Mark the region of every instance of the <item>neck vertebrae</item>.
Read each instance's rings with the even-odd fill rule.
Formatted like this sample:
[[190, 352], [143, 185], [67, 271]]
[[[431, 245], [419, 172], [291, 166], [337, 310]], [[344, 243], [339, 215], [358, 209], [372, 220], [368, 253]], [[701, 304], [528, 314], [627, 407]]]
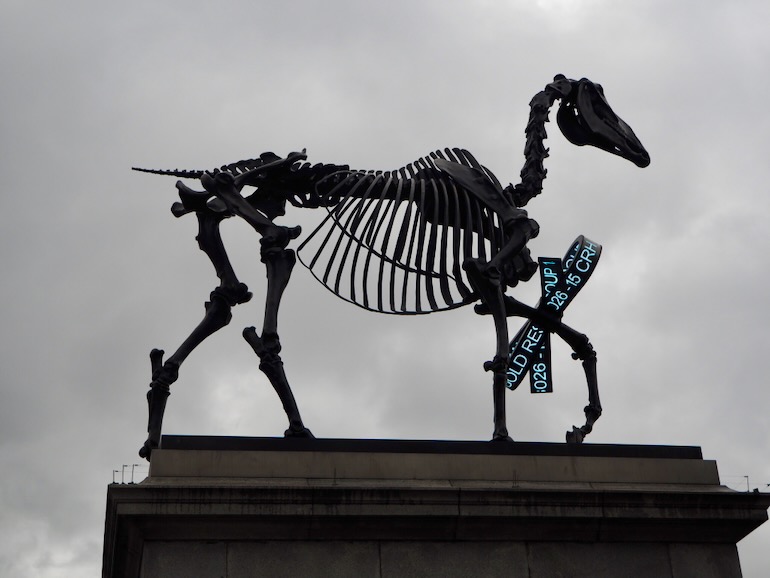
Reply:
[[518, 207], [523, 207], [534, 197], [542, 192], [542, 184], [548, 172], [543, 166], [543, 162], [549, 155], [548, 150], [544, 145], [544, 141], [547, 137], [545, 125], [548, 120], [548, 113], [556, 100], [564, 95], [550, 86], [534, 96], [530, 103], [531, 110], [525, 131], [526, 141], [524, 150], [525, 162], [520, 174], [522, 180], [518, 185], [507, 187], [507, 191], [511, 196], [513, 203]]

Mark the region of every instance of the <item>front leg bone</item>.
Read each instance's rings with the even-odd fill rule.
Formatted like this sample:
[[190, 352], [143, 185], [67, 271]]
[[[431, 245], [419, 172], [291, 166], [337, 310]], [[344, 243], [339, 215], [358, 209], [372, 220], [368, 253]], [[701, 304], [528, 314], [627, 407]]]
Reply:
[[596, 365], [597, 361], [595, 353], [591, 347], [591, 354], [584, 358], [582, 363], [586, 377], [589, 393], [589, 403], [584, 409], [586, 419], [586, 423], [579, 428], [573, 426], [573, 430], [566, 433], [566, 439], [568, 443], [581, 443], [584, 439], [592, 430], [594, 423], [598, 420], [602, 413], [602, 407], [599, 399], [598, 384]]
[[478, 259], [469, 259], [462, 265], [468, 275], [468, 279], [474, 289], [478, 293], [483, 304], [493, 317], [496, 333], [496, 353], [492, 361], [488, 361], [484, 365], [485, 370], [493, 372], [493, 418], [494, 422], [493, 441], [513, 441], [508, 433], [506, 421], [505, 393], [507, 377], [508, 333], [507, 322], [503, 294], [503, 285], [497, 271]]
[[[586, 423], [579, 428], [573, 426], [573, 430], [567, 433], [567, 441], [571, 443], [581, 443], [592, 430], [593, 424], [601, 417], [602, 410], [599, 398], [596, 365], [596, 354], [587, 336], [564, 324], [559, 316], [544, 308], [533, 308], [509, 296], [505, 296], [504, 307], [506, 316], [517, 316], [527, 318], [549, 332], [555, 333], [567, 343], [573, 350], [573, 358], [582, 360], [589, 393], [589, 402], [584, 410], [586, 417]], [[495, 313], [484, 301], [481, 307], [476, 307], [477, 312], [481, 314]]]

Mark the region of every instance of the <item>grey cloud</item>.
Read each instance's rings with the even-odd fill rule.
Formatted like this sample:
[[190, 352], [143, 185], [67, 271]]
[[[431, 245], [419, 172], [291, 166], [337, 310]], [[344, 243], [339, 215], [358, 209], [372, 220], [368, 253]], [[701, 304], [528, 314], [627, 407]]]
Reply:
[[[551, 123], [545, 192], [527, 207], [543, 229], [531, 246], [536, 255], [560, 256], [577, 234], [586, 234], [606, 247], [596, 274], [564, 319], [590, 336], [599, 353], [604, 414], [591, 437], [593, 442], [700, 444], [731, 486], [770, 484], [768, 407], [765, 305], [768, 119], [762, 105], [770, 47], [764, 29], [769, 9], [762, 3], [590, 3], [398, 2], [374, 6], [353, 2], [286, 3], [135, 3], [125, 9], [94, 2], [7, 6], [0, 27], [0, 168], [3, 177], [0, 246], [4, 332], [0, 352], [0, 459], [5, 471], [0, 489], [0, 573], [25, 578], [99, 573], [104, 496], [114, 468], [138, 462], [136, 451], [144, 438], [150, 348], [173, 349], [198, 321], [216, 276], [194, 241], [196, 223], [170, 216], [174, 180], [131, 173], [131, 165], [206, 169], [273, 149], [278, 155], [307, 146], [311, 160], [385, 169], [398, 167], [438, 147], [463, 145], [506, 181], [518, 181], [529, 98], [557, 73], [600, 81], [619, 114], [629, 122], [651, 153], [652, 165], [644, 171], [597, 150], [571, 147]], [[481, 364], [492, 356], [492, 323], [467, 309], [416, 320], [366, 314], [336, 299], [298, 266], [281, 312], [284, 360], [306, 422], [320, 436], [485, 439], [491, 430], [491, 395]], [[170, 398], [165, 429], [170, 432], [227, 435], [279, 435], [285, 427], [279, 404], [240, 335], [240, 328], [259, 322], [265, 283], [254, 236], [243, 226], [229, 222], [225, 232], [237, 269], [255, 293], [254, 302], [234, 310], [234, 322], [191, 355]], [[580, 369], [563, 346], [554, 345], [556, 390], [551, 396], [509, 395], [510, 428], [519, 440], [560, 441], [566, 428], [580, 420], [586, 395]], [[740, 544], [745, 577], [765, 576], [769, 528], [763, 527]], [[322, 214], [294, 210], [281, 221], [311, 229]], [[530, 303], [538, 298], [536, 285], [517, 292]]]

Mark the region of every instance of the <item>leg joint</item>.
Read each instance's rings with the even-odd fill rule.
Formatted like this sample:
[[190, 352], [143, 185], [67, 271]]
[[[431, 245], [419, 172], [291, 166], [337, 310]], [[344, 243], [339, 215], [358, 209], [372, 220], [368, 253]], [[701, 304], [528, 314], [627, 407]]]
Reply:
[[593, 424], [601, 417], [602, 413], [602, 409], [600, 405], [590, 404], [583, 409], [587, 419], [587, 424]]
[[264, 234], [260, 240], [262, 260], [263, 261], [271, 255], [283, 251], [288, 245], [290, 241], [297, 238], [301, 233], [301, 227], [295, 227], [273, 226]]
[[484, 371], [490, 371], [496, 373], [506, 372], [508, 368], [508, 360], [507, 356], [496, 355], [491, 361], [486, 361], [484, 364]]
[[261, 337], [257, 333], [254, 326], [243, 329], [243, 337], [251, 346], [254, 351], [264, 363], [268, 363], [277, 359], [280, 361], [281, 344], [277, 333], [271, 332], [265, 332]]
[[152, 374], [151, 393], [157, 390], [161, 390], [164, 388], [168, 392], [170, 385], [177, 381], [179, 373], [180, 363], [170, 360], [165, 362], [162, 366], [154, 370]]
[[210, 295], [210, 300], [219, 299], [224, 301], [229, 307], [248, 302], [251, 298], [252, 294], [248, 289], [247, 285], [243, 283], [239, 283], [231, 286], [218, 286]]
[[585, 363], [595, 362], [596, 358], [596, 353], [587, 336], [583, 334], [578, 334], [568, 340], [569, 345], [573, 348], [572, 358], [576, 360], [581, 360]]

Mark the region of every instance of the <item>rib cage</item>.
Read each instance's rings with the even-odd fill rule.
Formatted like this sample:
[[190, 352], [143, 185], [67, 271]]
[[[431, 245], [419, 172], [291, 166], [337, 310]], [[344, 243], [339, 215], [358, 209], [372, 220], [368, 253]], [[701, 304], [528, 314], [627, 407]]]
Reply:
[[483, 171], [498, 189], [503, 189], [492, 173], [480, 165], [468, 151], [454, 148], [435, 152], [395, 171], [338, 171], [319, 180], [315, 186], [316, 193], [325, 198], [328, 214], [321, 224], [303, 241], [298, 250], [299, 259], [324, 286], [341, 298], [368, 310], [393, 314], [423, 314], [460, 307], [476, 300], [461, 265], [468, 257], [491, 259], [506, 242], [499, 217], [434, 165], [434, 159], [444, 159]]

